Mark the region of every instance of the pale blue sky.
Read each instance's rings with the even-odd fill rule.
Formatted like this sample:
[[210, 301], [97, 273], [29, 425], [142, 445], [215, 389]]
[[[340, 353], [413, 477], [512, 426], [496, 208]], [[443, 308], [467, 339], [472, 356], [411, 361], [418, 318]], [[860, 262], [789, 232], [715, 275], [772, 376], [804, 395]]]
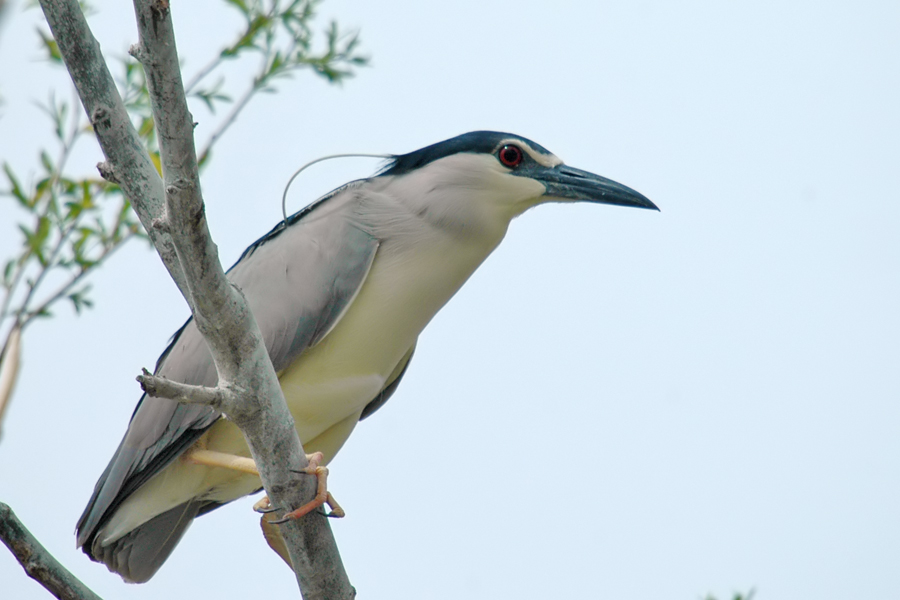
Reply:
[[[281, 189], [294, 168], [315, 157], [336, 152], [405, 152], [471, 129], [507, 130], [532, 138], [571, 164], [633, 186], [661, 206], [661, 213], [597, 206], [543, 206], [515, 221], [505, 242], [424, 333], [408, 376], [384, 410], [360, 425], [332, 466], [331, 488], [349, 515], [333, 525], [350, 576], [362, 598], [690, 598], [756, 588], [758, 600], [896, 598], [900, 587], [900, 235], [900, 4], [889, 2], [357, 2], [328, 0], [321, 13], [359, 29], [372, 65], [338, 90], [301, 75], [249, 108], [223, 142], [203, 182], [212, 231], [226, 265], [279, 219]], [[150, 584], [128, 587], [74, 549], [74, 524], [122, 434], [140, 393], [133, 376], [152, 364], [188, 311], [154, 255], [135, 243], [94, 277], [96, 309], [77, 319], [68, 312], [28, 331], [20, 383], [0, 440], [0, 496], [68, 567], [105, 598], [293, 597], [296, 587], [290, 572], [264, 546], [247, 499], [200, 519]], [[33, 31], [38, 12], [20, 13], [21, 0], [10, 7], [0, 33], [0, 158], [27, 172], [49, 131], [34, 105], [55, 82], [66, 95], [65, 79], [40, 63]], [[180, 51], [189, 72], [203, 64], [237, 24], [220, 2], [173, 3]], [[92, 22], [106, 54], [121, 54], [135, 39], [130, 3], [100, 2]], [[341, 182], [373, 172], [371, 160], [318, 167], [291, 189], [293, 211]], [[3, 597], [48, 598], [0, 551]], [[11, 203], [0, 203], [0, 254], [8, 254], [17, 239]], [[198, 109], [199, 137], [210, 131]], [[99, 154], [81, 158], [88, 169]]]

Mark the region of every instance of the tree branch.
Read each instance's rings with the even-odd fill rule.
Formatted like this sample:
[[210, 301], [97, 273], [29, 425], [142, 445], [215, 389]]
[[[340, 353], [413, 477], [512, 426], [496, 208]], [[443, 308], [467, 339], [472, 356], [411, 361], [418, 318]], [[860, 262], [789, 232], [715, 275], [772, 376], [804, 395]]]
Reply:
[[[246, 390], [237, 401], [224, 402], [221, 411], [241, 428], [272, 504], [285, 512], [316, 496], [315, 482], [292, 471], [307, 466], [306, 458], [256, 322], [241, 293], [226, 280], [207, 227], [193, 139], [193, 123], [185, 101], [168, 0], [134, 0], [141, 42], [131, 52], [144, 65], [158, 137], [165, 183], [160, 180], [128, 116], [100, 52], [76, 0], [40, 0], [43, 9], [114, 176], [133, 205], [167, 268], [190, 306], [197, 326], [209, 345], [218, 373], [219, 389]], [[282, 529], [302, 594], [307, 599], [350, 599], [356, 595], [344, 570], [327, 520], [317, 515], [286, 523]]]
[[18, 560], [29, 577], [34, 579], [60, 600], [102, 600], [98, 596], [60, 564], [33, 536], [17, 518], [10, 507], [0, 502], [0, 538]]
[[136, 378], [144, 392], [153, 397], [168, 399], [183, 403], [190, 403], [206, 405], [221, 411], [221, 407], [240, 401], [233, 398], [233, 392], [219, 387], [210, 387], [185, 384], [173, 381], [167, 378], [155, 376], [143, 368], [143, 374]]

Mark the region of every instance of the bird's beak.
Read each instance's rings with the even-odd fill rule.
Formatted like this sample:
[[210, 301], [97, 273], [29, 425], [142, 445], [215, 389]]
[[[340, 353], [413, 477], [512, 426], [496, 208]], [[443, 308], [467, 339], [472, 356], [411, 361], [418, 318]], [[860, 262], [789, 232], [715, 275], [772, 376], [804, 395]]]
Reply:
[[545, 197], [571, 201], [583, 201], [648, 209], [659, 210], [655, 204], [637, 191], [611, 180], [589, 172], [563, 165], [550, 168], [542, 168], [536, 173], [530, 174], [533, 178], [543, 184], [546, 188]]

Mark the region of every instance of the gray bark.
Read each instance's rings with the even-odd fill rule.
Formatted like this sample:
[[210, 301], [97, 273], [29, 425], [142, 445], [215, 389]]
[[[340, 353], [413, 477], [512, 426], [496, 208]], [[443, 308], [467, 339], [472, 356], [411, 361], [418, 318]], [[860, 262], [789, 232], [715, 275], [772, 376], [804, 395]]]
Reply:
[[28, 576], [34, 579], [60, 600], [102, 600], [97, 595], [60, 564], [33, 536], [17, 518], [13, 511], [6, 504], [0, 503], [0, 538], [20, 563]]

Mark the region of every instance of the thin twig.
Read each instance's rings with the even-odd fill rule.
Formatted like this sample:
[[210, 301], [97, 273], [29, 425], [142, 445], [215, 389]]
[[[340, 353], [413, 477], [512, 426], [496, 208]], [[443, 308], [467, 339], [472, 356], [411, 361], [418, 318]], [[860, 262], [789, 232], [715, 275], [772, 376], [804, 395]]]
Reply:
[[73, 96], [72, 113], [72, 120], [69, 134], [63, 142], [63, 146], [59, 157], [57, 161], [57, 168], [54, 174], [50, 189], [55, 190], [58, 185], [66, 164], [71, 154], [72, 149], [80, 134], [81, 113], [77, 110], [78, 104], [77, 90], [72, 85]]
[[[268, 69], [268, 62], [272, 52], [270, 47], [268, 47], [263, 57], [261, 70], [254, 80], [250, 87], [235, 104], [230, 112], [223, 120], [212, 134], [202, 150], [199, 154], [199, 162], [202, 164], [207, 158], [209, 153], [218, 140], [237, 119], [237, 118], [255, 94], [264, 87], [266, 79], [266, 73]], [[296, 48], [296, 41], [294, 40], [285, 56], [291, 56]], [[265, 16], [270, 19], [274, 13], [277, 12], [277, 6], [273, 6], [272, 11]]]
[[8, 505], [0, 502], [0, 537], [30, 577], [39, 583], [59, 600], [102, 600], [64, 567], [47, 551], [18, 519]]
[[22, 316], [28, 314], [28, 306], [35, 292], [40, 285], [47, 273], [53, 269], [54, 264], [69, 236], [76, 227], [80, 219], [80, 216], [75, 218], [68, 228], [61, 232], [60, 237], [49, 258], [43, 266], [37, 277], [30, 286], [27, 294], [16, 314], [17, 321], [21, 323], [23, 327], [31, 317], [23, 321]]
[[197, 85], [223, 62], [223, 54], [220, 52], [215, 59], [212, 60], [198, 72], [194, 76], [185, 87], [185, 93], [190, 94]]
[[[72, 124], [68, 136], [61, 140], [62, 145], [60, 151], [53, 173], [51, 173], [50, 182], [46, 189], [49, 190], [50, 198], [46, 211], [43, 216], [45, 216], [51, 212], [54, 212], [59, 222], [60, 216], [58, 202], [58, 188], [62, 173], [71, 154], [72, 148], [79, 135], [80, 114], [77, 108], [77, 92], [72, 86], [75, 98], [75, 102], [72, 106]], [[54, 98], [52, 107], [56, 106]]]
[[199, 162], [203, 163], [214, 145], [218, 140], [236, 120], [238, 116], [246, 106], [252, 98], [260, 89], [256, 81], [254, 82], [219, 125], [210, 137], [199, 155]]

